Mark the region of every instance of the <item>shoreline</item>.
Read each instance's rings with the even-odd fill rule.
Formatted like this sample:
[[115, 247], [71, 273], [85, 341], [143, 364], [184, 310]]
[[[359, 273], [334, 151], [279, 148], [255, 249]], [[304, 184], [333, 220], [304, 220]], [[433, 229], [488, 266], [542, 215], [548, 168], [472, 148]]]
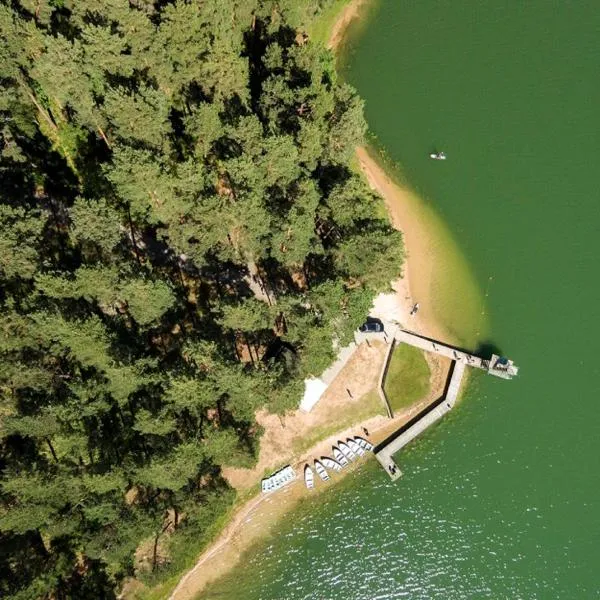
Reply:
[[[227, 525], [213, 543], [205, 550], [191, 569], [184, 574], [168, 597], [168, 600], [194, 600], [204, 591], [206, 587], [236, 568], [243, 554], [272, 533], [282, 518], [302, 502], [325, 493], [352, 474], [369, 460], [376, 460], [371, 452], [365, 460], [356, 461], [339, 473], [333, 473], [331, 482], [325, 484], [319, 481], [313, 490], [307, 490], [304, 485], [302, 470], [298, 468], [298, 477], [294, 482], [281, 490], [272, 494], [263, 494], [259, 491], [236, 510]], [[337, 439], [357, 434], [362, 434], [361, 427], [366, 425], [369, 429], [369, 438], [375, 446], [425, 408], [440, 391], [440, 379], [445, 381], [445, 377], [438, 377], [428, 396], [404, 410], [392, 419], [378, 415], [317, 442], [314, 446], [303, 452], [301, 457], [292, 463], [296, 466], [306, 462], [306, 457], [320, 456], [324, 446], [336, 443]], [[447, 372], [447, 366], [440, 362], [437, 367]]]
[[434, 310], [436, 270], [439, 264], [439, 258], [436, 254], [434, 241], [427, 222], [420, 213], [419, 206], [420, 200], [411, 190], [396, 183], [368, 146], [361, 146], [356, 149], [356, 155], [363, 175], [372, 189], [380, 195], [384, 202], [393, 227], [402, 233], [406, 252], [402, 277], [393, 283], [403, 314], [408, 315], [416, 302], [420, 304], [419, 312], [408, 321], [412, 330], [428, 337], [453, 343], [459, 343], [438, 318]]
[[[259, 492], [236, 509], [223, 531], [206, 549], [192, 568], [181, 578], [173, 591], [169, 596], [169, 600], [193, 600], [211, 583], [236, 567], [243, 553], [255, 543], [269, 534], [279, 520], [309, 494], [302, 484], [301, 472], [295, 483], [275, 495], [264, 495]], [[421, 235], [426, 223], [420, 224], [415, 198], [411, 191], [396, 184], [381, 165], [369, 154], [367, 148], [361, 147], [356, 149], [362, 173], [371, 187], [381, 195], [385, 203], [393, 225], [404, 233], [407, 255], [405, 259], [403, 277], [392, 283], [403, 313], [407, 315], [412, 307], [414, 290], [419, 290], [419, 301], [424, 309], [433, 300], [428, 292], [433, 274], [431, 266], [436, 256], [427, 250], [427, 236]], [[303, 464], [307, 459], [327, 452], [326, 448], [338, 439], [358, 432], [363, 425], [369, 429], [371, 442], [378, 443], [424, 408], [443, 389], [445, 366], [439, 362], [437, 369], [438, 377], [432, 378], [430, 394], [392, 419], [378, 415], [369, 418], [319, 441], [289, 461], [294, 465]], [[450, 337], [441, 323], [436, 321], [433, 312], [422, 310], [410, 321], [411, 328], [429, 336], [446, 339]], [[261, 478], [265, 465], [261, 464], [248, 473], [256, 484]], [[350, 468], [334, 476], [333, 486], [355, 470]], [[319, 486], [312, 494], [327, 491], [326, 486]], [[236, 482], [236, 473], [228, 474], [228, 478]], [[436, 362], [435, 357], [426, 355], [429, 361]], [[242, 485], [238, 489], [251, 489], [251, 486]], [[431, 363], [432, 373], [437, 370]], [[208, 569], [203, 569], [207, 563], [211, 564]], [[260, 521], [260, 528], [256, 527], [256, 521]], [[411, 224], [414, 231], [408, 234]], [[265, 436], [270, 431], [265, 427]], [[271, 414], [273, 420], [279, 418]], [[298, 409], [291, 417], [298, 414]]]
[[326, 47], [336, 54], [343, 41], [349, 27], [351, 23], [363, 16], [363, 10], [374, 0], [350, 0], [342, 9], [340, 13], [337, 17], [334, 23], [327, 41]]
[[[383, 199], [392, 225], [403, 234], [406, 255], [404, 260], [402, 277], [392, 283], [403, 314], [408, 315], [416, 300], [421, 306], [418, 314], [410, 320], [411, 329], [430, 337], [456, 343], [456, 338], [438, 318], [432, 308], [433, 303], [436, 254], [427, 221], [419, 209], [420, 199], [408, 188], [395, 182], [382, 163], [372, 155], [377, 152], [367, 146], [362, 146], [355, 149], [362, 175], [368, 183]], [[244, 552], [260, 540], [269, 535], [279, 520], [308, 496], [300, 474], [296, 481], [276, 494], [263, 494], [259, 491], [235, 510], [227, 524], [216, 538], [204, 550], [192, 568], [179, 579], [167, 600], [194, 600], [211, 583], [235, 568]], [[365, 426], [369, 428], [371, 441], [376, 444], [424, 408], [439, 391], [440, 379], [432, 380], [430, 394], [392, 419], [373, 417], [319, 441], [303, 452], [291, 464], [303, 463], [307, 456], [320, 455], [320, 450], [334, 438], [342, 437]], [[344, 39], [349, 25], [362, 16], [364, 8], [374, 0], [351, 0], [341, 11], [333, 26], [326, 46], [336, 54]], [[343, 479], [366, 461], [361, 461], [333, 477], [332, 485]], [[330, 487], [321, 485], [311, 493], [319, 495]], [[444, 366], [440, 361], [437, 372], [444, 371]], [[215, 563], [203, 568], [210, 561]]]
[[385, 158], [376, 147], [367, 144], [356, 149], [356, 156], [362, 173], [371, 187], [384, 201], [387, 213], [394, 228], [402, 233], [405, 246], [405, 254], [403, 278], [393, 283], [404, 315], [408, 315], [413, 304], [418, 302], [420, 306], [418, 314], [406, 321], [406, 327], [417, 333], [476, 352], [478, 345], [487, 335], [489, 327], [485, 305], [485, 296], [455, 237], [435, 209], [408, 186], [398, 180], [399, 172], [394, 165], [388, 165]]

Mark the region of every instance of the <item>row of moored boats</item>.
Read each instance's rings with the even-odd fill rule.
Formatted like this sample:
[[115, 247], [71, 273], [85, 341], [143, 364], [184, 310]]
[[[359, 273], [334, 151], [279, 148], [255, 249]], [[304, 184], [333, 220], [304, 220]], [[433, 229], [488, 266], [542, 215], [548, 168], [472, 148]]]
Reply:
[[262, 491], [266, 493], [275, 491], [283, 487], [295, 479], [296, 479], [296, 474], [294, 470], [291, 466], [287, 466], [269, 477], [262, 480]]
[[[338, 472], [355, 460], [359, 458], [369, 451], [373, 451], [373, 445], [362, 437], [356, 436], [353, 438], [348, 438], [345, 442], [339, 441], [337, 446], [332, 447], [333, 458], [329, 457], [321, 457], [321, 460], [314, 459], [314, 469], [321, 480], [325, 482], [330, 480], [328, 469], [332, 471]], [[306, 487], [310, 489], [314, 488], [315, 478], [313, 469], [306, 463], [304, 470], [304, 476]]]

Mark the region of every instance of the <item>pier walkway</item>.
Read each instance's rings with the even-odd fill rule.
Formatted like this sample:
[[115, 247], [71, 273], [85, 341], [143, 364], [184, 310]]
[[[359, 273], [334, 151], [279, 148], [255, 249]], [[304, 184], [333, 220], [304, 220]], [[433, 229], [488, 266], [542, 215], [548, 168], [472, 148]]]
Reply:
[[395, 338], [398, 343], [406, 343], [426, 351], [432, 352], [446, 357], [458, 363], [462, 363], [466, 365], [484, 370], [490, 374], [503, 378], [509, 379], [518, 374], [518, 368], [510, 360], [494, 355], [489, 359], [484, 359], [466, 352], [410, 332], [406, 330], [398, 328], [395, 333]]
[[486, 361], [478, 357], [456, 349], [441, 343], [437, 342], [402, 329], [397, 329], [395, 337], [398, 343], [405, 343], [419, 348], [425, 351], [432, 352], [448, 358], [455, 361], [465, 363], [471, 366], [482, 369], [487, 370], [489, 361]]
[[375, 449], [375, 455], [392, 480], [396, 480], [401, 476], [401, 472], [392, 457], [395, 454], [429, 427], [438, 421], [453, 408], [456, 402], [464, 374], [467, 366], [478, 368], [501, 378], [510, 379], [518, 373], [518, 369], [511, 360], [494, 355], [488, 360], [476, 356], [399, 328], [394, 331], [394, 339], [397, 344], [406, 343], [426, 351], [435, 353], [446, 357], [452, 360], [453, 364], [447, 387], [444, 395], [411, 421], [402, 427], [389, 438]]

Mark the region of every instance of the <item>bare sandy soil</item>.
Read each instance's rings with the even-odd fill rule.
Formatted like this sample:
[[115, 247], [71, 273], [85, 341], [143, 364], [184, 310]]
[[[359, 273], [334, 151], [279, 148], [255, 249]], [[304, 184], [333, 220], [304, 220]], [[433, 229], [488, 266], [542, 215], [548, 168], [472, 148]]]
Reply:
[[[305, 437], [310, 435], [317, 428], [335, 426], [341, 415], [355, 412], [364, 395], [375, 388], [387, 345], [377, 342], [369, 346], [362, 343], [310, 413], [297, 410], [284, 417], [280, 417], [263, 410], [259, 411], [256, 416], [257, 422], [265, 429], [261, 441], [258, 463], [254, 469], [225, 468], [223, 473], [233, 487], [241, 491], [256, 484], [267, 471], [271, 471], [283, 465], [304, 461], [309, 453], [312, 457], [322, 447], [325, 454], [331, 451], [327, 440], [305, 452], [299, 454], [297, 450]], [[375, 417], [370, 421], [379, 422], [379, 418]]]
[[333, 27], [326, 47], [335, 51], [340, 45], [343, 39], [347, 29], [351, 22], [361, 16], [362, 12], [369, 2], [371, 0], [352, 0], [341, 12]]

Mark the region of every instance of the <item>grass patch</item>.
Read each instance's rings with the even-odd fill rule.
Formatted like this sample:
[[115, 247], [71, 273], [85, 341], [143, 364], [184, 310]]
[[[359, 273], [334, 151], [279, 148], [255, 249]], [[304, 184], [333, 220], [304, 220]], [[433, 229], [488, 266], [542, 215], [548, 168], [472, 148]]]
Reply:
[[423, 352], [419, 349], [407, 344], [400, 344], [394, 350], [390, 362], [385, 383], [385, 391], [393, 412], [399, 412], [426, 397], [430, 390], [430, 369]]
[[358, 400], [353, 408], [340, 413], [332, 414], [328, 422], [311, 430], [310, 434], [293, 441], [293, 451], [295, 455], [300, 454], [324, 439], [339, 431], [343, 430], [360, 423], [371, 417], [379, 414], [383, 415], [387, 414], [378, 395], [375, 390], [373, 390]]

